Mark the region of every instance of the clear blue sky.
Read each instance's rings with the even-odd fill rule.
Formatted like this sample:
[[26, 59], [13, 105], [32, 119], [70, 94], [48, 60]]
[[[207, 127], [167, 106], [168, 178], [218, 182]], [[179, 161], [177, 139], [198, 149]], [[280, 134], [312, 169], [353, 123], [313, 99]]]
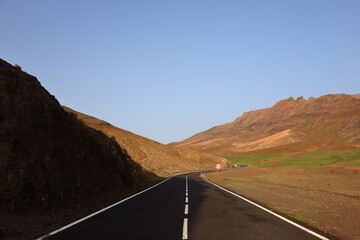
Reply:
[[107, 121], [114, 125], [163, 143], [182, 140], [196, 133], [233, 120], [244, 112], [272, 106], [276, 101], [293, 96], [316, 97], [331, 93], [360, 94], [360, 1], [338, 0], [265, 0], [261, 1], [221, 0], [112, 0], [97, 1], [93, 0], [0, 0], [0, 57], [11, 63], [20, 65], [22, 69], [37, 77], [44, 87], [64, 105]]

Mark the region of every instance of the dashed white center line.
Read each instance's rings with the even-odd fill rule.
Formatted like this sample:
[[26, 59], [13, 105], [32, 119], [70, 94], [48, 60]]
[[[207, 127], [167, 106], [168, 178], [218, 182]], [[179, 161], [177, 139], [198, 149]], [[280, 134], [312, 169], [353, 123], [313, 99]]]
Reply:
[[183, 232], [182, 239], [188, 239], [188, 219], [186, 218], [184, 218], [183, 227]]
[[188, 215], [189, 213], [189, 208], [188, 201], [189, 203], [188, 194], [188, 176], [186, 176], [186, 181], [185, 202], [185, 204], [186, 202], [184, 211], [185, 219], [184, 217], [183, 228], [183, 232], [182, 239], [188, 239], [188, 218], [185, 216]]

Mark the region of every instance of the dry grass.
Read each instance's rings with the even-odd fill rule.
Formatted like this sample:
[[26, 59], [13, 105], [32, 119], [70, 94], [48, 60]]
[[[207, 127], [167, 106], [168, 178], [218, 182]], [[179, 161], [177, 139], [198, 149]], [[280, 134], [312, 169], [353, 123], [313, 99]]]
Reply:
[[285, 168], [274, 167], [270, 168], [249, 167], [233, 171], [222, 172], [219, 174], [208, 174], [207, 177], [211, 180], [239, 194], [255, 200], [269, 207], [296, 219], [319, 228], [323, 231], [343, 239], [360, 239], [360, 167], [340, 167], [318, 168], [305, 169]]

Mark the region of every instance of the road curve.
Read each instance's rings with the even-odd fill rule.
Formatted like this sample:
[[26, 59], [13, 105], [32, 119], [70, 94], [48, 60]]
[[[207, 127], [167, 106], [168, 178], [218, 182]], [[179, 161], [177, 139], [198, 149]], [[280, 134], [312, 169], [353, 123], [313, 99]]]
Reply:
[[[52, 235], [45, 237], [50, 240], [63, 239], [127, 239], [131, 240], [142, 239], [162, 239], [167, 240], [190, 239], [198, 240], [227, 239], [275, 239], [280, 240], [284, 239], [315, 240], [321, 239], [247, 202], [205, 181], [200, 176], [200, 172], [175, 176], [159, 185], [111, 208]], [[326, 234], [314, 230], [324, 236]]]

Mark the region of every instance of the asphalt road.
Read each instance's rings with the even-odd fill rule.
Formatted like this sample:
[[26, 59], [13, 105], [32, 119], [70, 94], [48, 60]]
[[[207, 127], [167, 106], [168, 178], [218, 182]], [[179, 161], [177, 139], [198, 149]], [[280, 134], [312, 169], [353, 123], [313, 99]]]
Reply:
[[295, 240], [320, 239], [296, 227], [281, 219], [209, 183], [200, 177], [200, 173], [192, 173], [176, 176], [151, 189], [109, 209], [46, 238], [50, 240], [63, 239], [118, 239], [127, 239], [131, 240], [142, 239], [162, 239], [167, 240], [190, 239], [198, 240], [227, 239], [273, 239], [291, 239]]

